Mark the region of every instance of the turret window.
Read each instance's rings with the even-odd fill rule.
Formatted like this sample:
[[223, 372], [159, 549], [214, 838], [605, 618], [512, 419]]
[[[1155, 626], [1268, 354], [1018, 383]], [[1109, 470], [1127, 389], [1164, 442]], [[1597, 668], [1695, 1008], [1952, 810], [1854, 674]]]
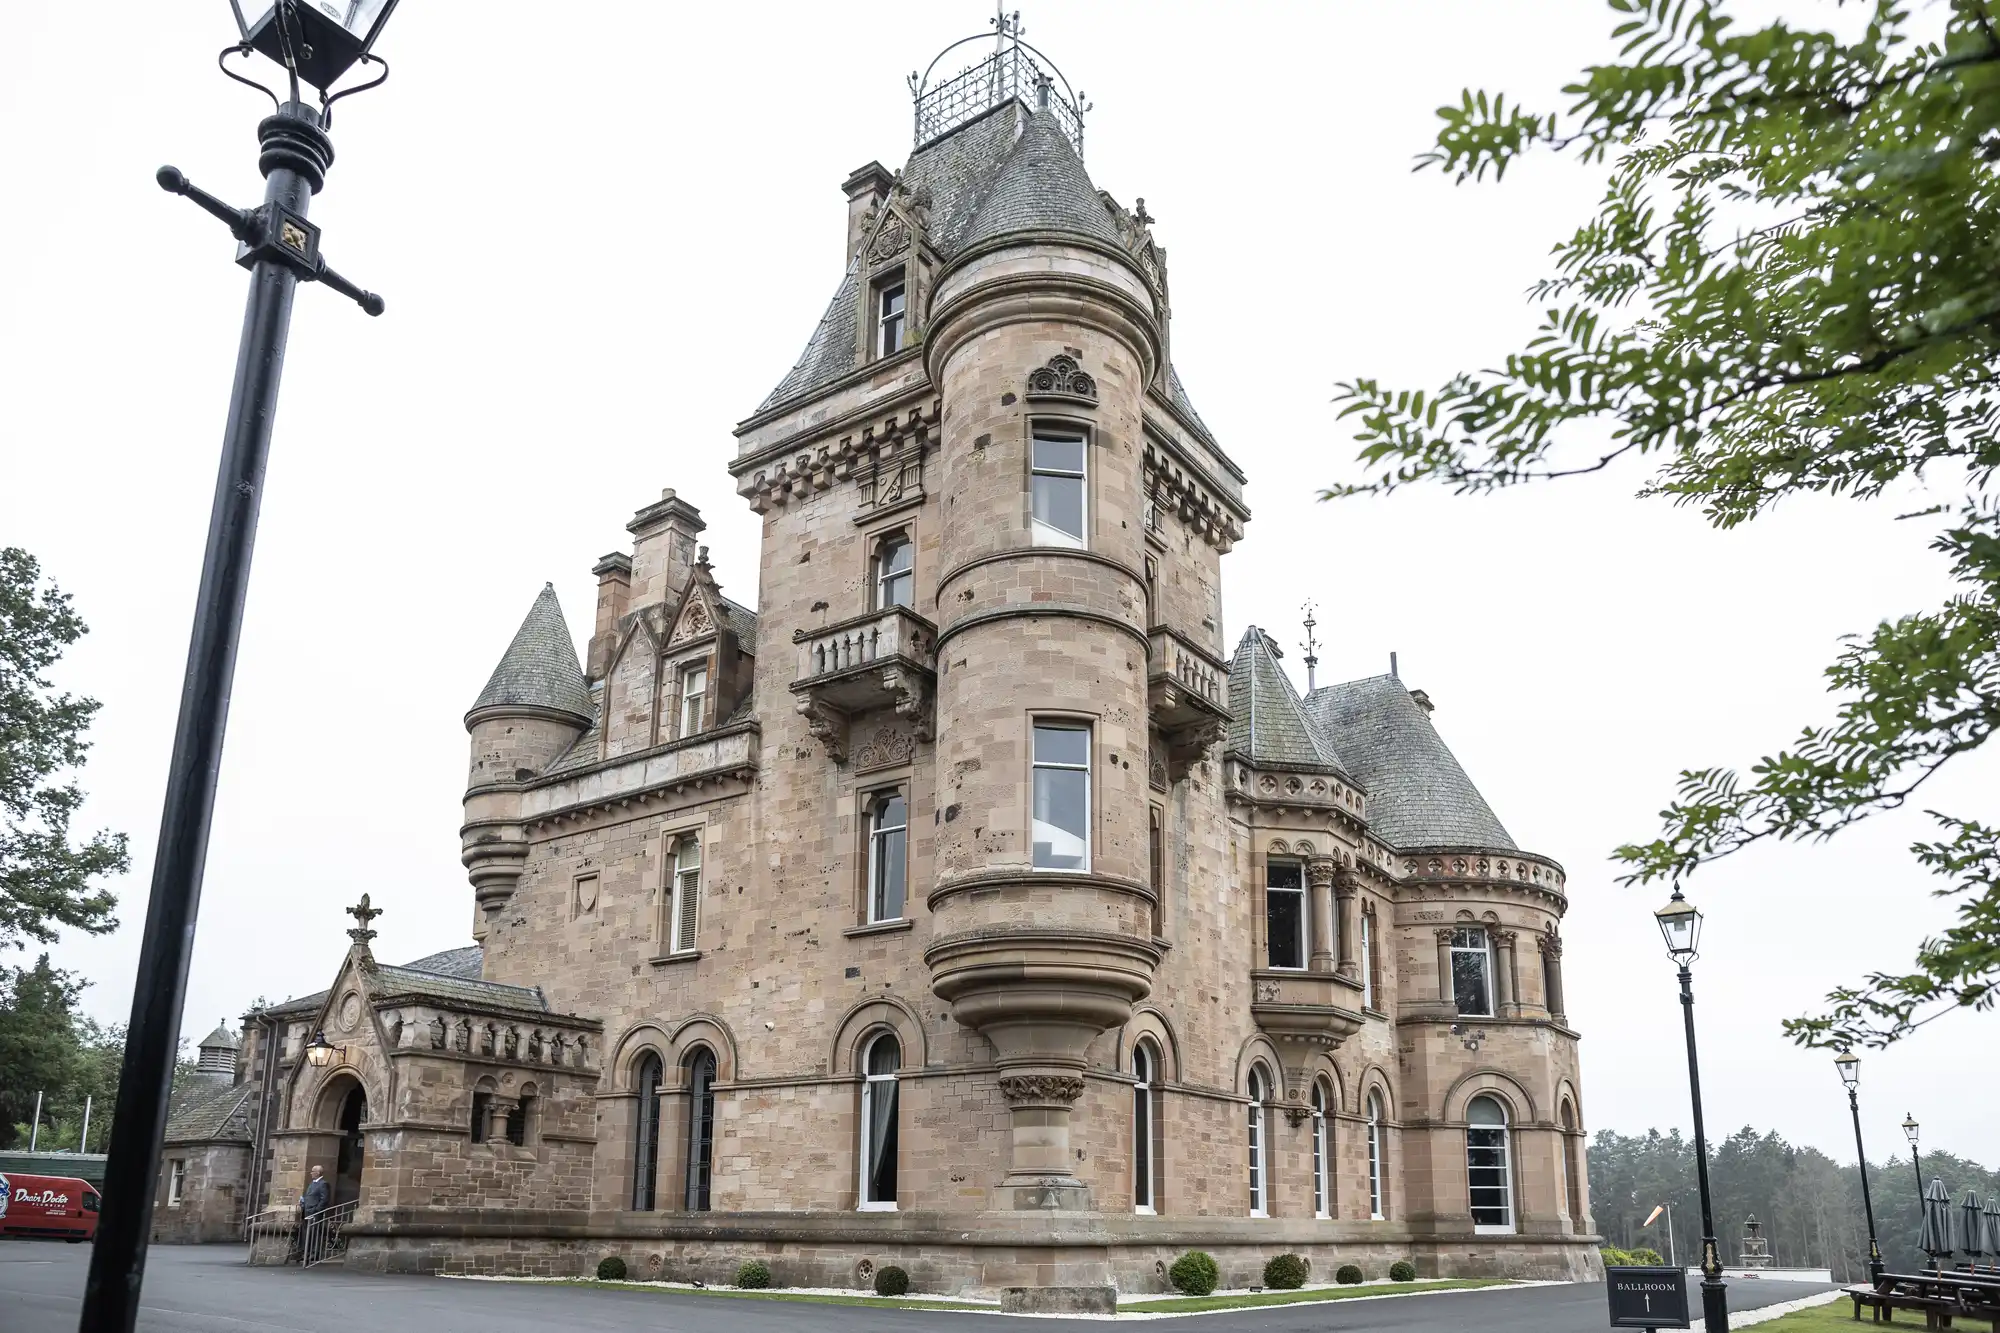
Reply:
[[1360, 940], [1363, 989], [1363, 1009], [1373, 1010], [1377, 1009], [1375, 949], [1373, 934], [1374, 916], [1373, 910], [1367, 910], [1361, 917], [1361, 936]]
[[1324, 1219], [1329, 1218], [1331, 1209], [1330, 1166], [1331, 1149], [1325, 1086], [1316, 1080], [1311, 1091], [1311, 1133], [1314, 1209], [1314, 1217]]
[[1470, 1210], [1476, 1233], [1499, 1234], [1513, 1232], [1513, 1218], [1508, 1123], [1505, 1110], [1493, 1096], [1474, 1097], [1467, 1109], [1467, 1171]]
[[1306, 909], [1302, 863], [1289, 860], [1270, 860], [1267, 865], [1266, 909], [1267, 943], [1267, 965], [1272, 968], [1301, 969], [1305, 967]]
[[1035, 544], [1082, 548], [1086, 546], [1086, 524], [1087, 440], [1083, 433], [1038, 424], [1033, 434], [1031, 471], [1032, 533]]
[[913, 605], [914, 579], [914, 547], [906, 532], [896, 531], [883, 537], [878, 544], [873, 566], [873, 577], [875, 590], [874, 609]]
[[1383, 1220], [1387, 1217], [1384, 1178], [1386, 1159], [1386, 1135], [1385, 1118], [1381, 1098], [1378, 1092], [1371, 1090], [1367, 1100], [1367, 1159], [1370, 1213], [1371, 1220]]
[[905, 345], [907, 285], [899, 278], [876, 287], [877, 356], [885, 357], [901, 351]]
[[1032, 837], [1033, 863], [1036, 869], [1088, 871], [1090, 867], [1089, 815], [1091, 731], [1088, 725], [1037, 720], [1033, 728], [1033, 792]]
[[1489, 940], [1485, 928], [1474, 926], [1453, 929], [1450, 949], [1453, 993], [1457, 1011], [1461, 1016], [1492, 1016], [1492, 964]]
[[1270, 1094], [1270, 1083], [1262, 1064], [1252, 1066], [1248, 1083], [1247, 1136], [1250, 1215], [1254, 1217], [1267, 1217], [1268, 1181], [1267, 1147], [1265, 1143], [1265, 1104]]

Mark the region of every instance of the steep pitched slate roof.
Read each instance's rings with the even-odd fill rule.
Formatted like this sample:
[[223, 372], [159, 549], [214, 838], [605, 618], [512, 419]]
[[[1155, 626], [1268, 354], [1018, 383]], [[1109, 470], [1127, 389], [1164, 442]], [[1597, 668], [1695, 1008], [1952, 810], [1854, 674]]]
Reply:
[[250, 1136], [249, 1113], [256, 1089], [254, 1084], [237, 1084], [210, 1076], [197, 1075], [177, 1108], [169, 1116], [164, 1141], [169, 1144], [222, 1141], [249, 1142]]
[[471, 711], [504, 705], [541, 707], [571, 714], [585, 722], [594, 710], [581, 665], [552, 584], [547, 584], [537, 598]]
[[481, 979], [483, 968], [483, 948], [479, 943], [432, 954], [403, 965], [404, 969], [432, 973], [442, 976], [473, 980]]
[[[479, 982], [483, 967], [483, 946], [475, 944], [429, 955], [397, 968], [379, 968], [380, 972], [421, 973], [438, 978], [440, 983], [454, 980]], [[328, 992], [322, 991], [266, 1007], [264, 1014], [280, 1017], [293, 1017], [315, 1013], [324, 1003]], [[523, 988], [502, 987], [507, 990], [518, 990]]]
[[1313, 727], [1286, 672], [1279, 664], [1280, 650], [1264, 631], [1254, 625], [1246, 631], [1231, 661], [1228, 680], [1231, 718], [1228, 749], [1260, 767], [1284, 770], [1348, 772], [1332, 744]]
[[227, 1048], [233, 1050], [240, 1049], [240, 1043], [236, 1035], [232, 1033], [225, 1021], [197, 1044], [197, 1049], [210, 1048]]
[[1313, 690], [1304, 707], [1321, 734], [1355, 766], [1350, 771], [1367, 792], [1370, 827], [1397, 848], [1446, 847], [1516, 850], [1516, 845], [1400, 678], [1384, 674]]
[[410, 968], [379, 966], [376, 973], [378, 990], [384, 994], [416, 994], [451, 1002], [501, 1006], [516, 1009], [547, 1011], [546, 1001], [539, 987], [524, 987], [452, 976]]

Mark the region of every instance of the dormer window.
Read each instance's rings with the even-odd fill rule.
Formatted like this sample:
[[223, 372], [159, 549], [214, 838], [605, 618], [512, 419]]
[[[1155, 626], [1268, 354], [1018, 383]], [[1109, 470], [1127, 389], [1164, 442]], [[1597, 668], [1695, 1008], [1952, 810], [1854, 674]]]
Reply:
[[705, 667], [690, 667], [682, 673], [681, 705], [679, 734], [684, 737], [700, 731], [704, 722], [708, 674]]
[[875, 609], [913, 605], [914, 577], [913, 573], [914, 547], [906, 532], [896, 531], [883, 537], [878, 544], [874, 563]]
[[884, 358], [904, 349], [907, 317], [906, 304], [907, 287], [903, 279], [899, 276], [881, 283], [876, 289], [875, 314], [877, 329], [877, 355]]

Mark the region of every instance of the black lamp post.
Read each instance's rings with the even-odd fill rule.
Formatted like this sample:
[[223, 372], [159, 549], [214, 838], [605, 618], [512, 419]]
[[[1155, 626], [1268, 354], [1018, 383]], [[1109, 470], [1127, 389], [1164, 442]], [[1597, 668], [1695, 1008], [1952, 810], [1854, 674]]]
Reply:
[[[217, 58], [261, 52], [285, 68], [288, 99], [223, 66], [223, 72], [270, 95], [276, 111], [259, 124], [259, 167], [267, 182], [263, 205], [242, 211], [193, 186], [175, 167], [161, 167], [156, 180], [224, 222], [239, 243], [236, 261], [252, 274], [195, 611], [103, 1186], [102, 1207], [79, 1322], [84, 1333], [130, 1333], [137, 1315], [172, 1074], [254, 538], [295, 287], [300, 282], [321, 282], [379, 316], [384, 303], [331, 271], [319, 251], [319, 230], [305, 218], [311, 195], [320, 189], [334, 153], [325, 129], [333, 101], [386, 79], [387, 65], [369, 51], [398, 0], [251, 3], [254, 20], [246, 20], [238, 0], [230, 0], [240, 39]], [[329, 87], [358, 62], [382, 67], [376, 80], [333, 93]], [[321, 93], [318, 111], [300, 99], [301, 78]]]
[[1702, 917], [1676, 886], [1668, 905], [1655, 913], [1670, 955], [1678, 965], [1691, 1091], [1702, 1230], [1701, 1291], [1705, 1333], [1728, 1333], [1727, 1290], [1721, 1276], [1720, 1256], [1713, 1224], [1695, 1034], [1690, 964], [1696, 957]]
[[1844, 1050], [1835, 1060], [1837, 1069], [1848, 1093], [1855, 1134], [1865, 1214], [1868, 1230], [1869, 1250], [1868, 1268], [1871, 1284], [1881, 1277], [1884, 1265], [1878, 1245], [1868, 1175], [1868, 1165], [1858, 1111], [1858, 1074], [1859, 1058]]
[[1919, 1124], [1912, 1115], [1906, 1112], [1906, 1119], [1901, 1125], [1911, 1149], [1916, 1181], [1918, 1205], [1918, 1216], [1921, 1222], [1925, 1209], [1924, 1184], [1919, 1153]]

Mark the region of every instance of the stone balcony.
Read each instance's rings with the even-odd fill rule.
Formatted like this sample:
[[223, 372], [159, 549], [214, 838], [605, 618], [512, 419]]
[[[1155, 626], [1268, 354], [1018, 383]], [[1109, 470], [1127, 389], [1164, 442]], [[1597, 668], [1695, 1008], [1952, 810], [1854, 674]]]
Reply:
[[1304, 1069], [1315, 1050], [1336, 1048], [1362, 1028], [1361, 983], [1329, 971], [1274, 969], [1252, 970], [1252, 1014], [1261, 1029], [1278, 1045], [1286, 1063], [1288, 1084], [1296, 1072]]
[[790, 688], [796, 697], [795, 708], [837, 764], [847, 761], [849, 721], [854, 715], [888, 707], [909, 723], [917, 740], [929, 741], [934, 736], [934, 690], [936, 670], [936, 627], [907, 607], [897, 606], [867, 613], [814, 631], [796, 631], [793, 637], [801, 652], [796, 677]]
[[1169, 748], [1165, 760], [1170, 780], [1177, 781], [1186, 776], [1188, 768], [1226, 735], [1229, 719], [1227, 700], [1227, 664], [1168, 628], [1156, 627], [1149, 634], [1148, 698], [1152, 724], [1161, 731]]

